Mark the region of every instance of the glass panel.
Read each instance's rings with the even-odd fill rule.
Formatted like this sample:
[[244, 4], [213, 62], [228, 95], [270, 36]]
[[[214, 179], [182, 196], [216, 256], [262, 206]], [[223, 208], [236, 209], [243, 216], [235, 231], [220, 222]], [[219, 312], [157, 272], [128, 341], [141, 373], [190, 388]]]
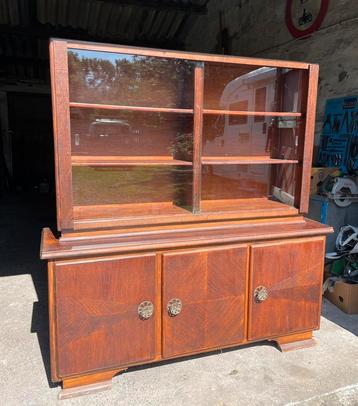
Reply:
[[193, 122], [193, 116], [189, 114], [157, 113], [131, 111], [71, 108], [71, 137], [72, 155], [109, 156], [168, 156], [191, 162], [193, 142], [192, 136]]
[[297, 184], [298, 174], [298, 169], [297, 165], [284, 164], [286, 165], [272, 165], [271, 172], [271, 185], [270, 196], [272, 200], [276, 200], [291, 206], [294, 206], [294, 202]]
[[299, 97], [299, 82], [300, 70], [282, 69], [267, 67], [259, 67], [261, 68], [247, 66], [206, 63], [205, 68], [204, 97], [204, 108], [217, 110], [215, 109], [238, 111], [299, 112], [298, 101]]
[[[286, 204], [293, 205], [295, 189], [295, 181], [296, 165], [292, 164], [276, 165], [204, 165], [202, 171], [202, 200], [227, 200], [232, 205], [232, 199], [269, 198], [273, 200], [281, 201]], [[250, 210], [249, 203], [246, 209]], [[213, 210], [215, 210], [215, 205], [213, 205]]]
[[180, 108], [193, 108], [193, 63], [184, 60], [159, 58], [155, 57], [84, 50], [70, 49], [68, 53], [69, 69], [70, 101], [78, 102], [153, 107]]
[[[129, 205], [129, 210], [134, 205], [139, 204], [148, 203], [147, 208], [144, 207], [144, 215], [152, 203], [155, 207], [155, 203], [166, 202], [184, 207], [191, 205], [192, 168], [183, 166], [132, 166], [110, 167], [99, 167], [82, 166], [78, 167], [73, 167], [73, 201], [75, 206], [112, 205]], [[101, 207], [98, 207], [98, 211], [101, 212]]]
[[298, 155], [298, 145], [302, 140], [304, 134], [302, 130], [303, 119], [295, 117], [282, 117], [245, 115], [241, 116], [229, 115], [205, 115], [203, 125], [203, 156], [262, 156], [277, 159], [297, 159]]
[[240, 199], [244, 198], [263, 197], [267, 197], [269, 193], [269, 183], [270, 165], [204, 165], [202, 169], [202, 200]]

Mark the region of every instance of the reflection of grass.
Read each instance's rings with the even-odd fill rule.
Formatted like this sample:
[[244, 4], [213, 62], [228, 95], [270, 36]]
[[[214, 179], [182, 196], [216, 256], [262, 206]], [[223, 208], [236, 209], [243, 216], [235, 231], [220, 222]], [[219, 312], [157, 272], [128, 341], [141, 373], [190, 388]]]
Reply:
[[105, 168], [83, 167], [73, 167], [73, 192], [75, 205], [112, 204], [118, 204], [165, 201], [171, 201], [186, 188], [185, 177], [176, 175], [181, 175], [183, 172], [182, 168], [173, 167], [139, 166], [126, 166], [117, 168], [111, 167]]

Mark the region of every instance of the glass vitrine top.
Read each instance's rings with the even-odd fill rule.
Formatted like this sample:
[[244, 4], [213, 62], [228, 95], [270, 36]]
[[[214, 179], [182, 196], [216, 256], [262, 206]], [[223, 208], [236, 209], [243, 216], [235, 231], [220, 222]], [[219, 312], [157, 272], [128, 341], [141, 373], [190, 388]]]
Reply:
[[[297, 183], [302, 177], [302, 167], [305, 142], [309, 69], [302, 66], [295, 68], [292, 63], [268, 64], [229, 62], [223, 57], [203, 59], [178, 52], [159, 56], [149, 50], [140, 54], [137, 49], [115, 52], [113, 45], [110, 50], [72, 44], [66, 48], [68, 72], [68, 129], [57, 137], [67, 137], [69, 156], [62, 159], [71, 166], [70, 182], [66, 184], [73, 228], [98, 227], [140, 223], [161, 222], [195, 221], [210, 214], [214, 218], [256, 217], [264, 212], [274, 215], [294, 214], [298, 212], [302, 187]], [[52, 78], [60, 85], [60, 75]], [[61, 178], [58, 183], [66, 183]]]

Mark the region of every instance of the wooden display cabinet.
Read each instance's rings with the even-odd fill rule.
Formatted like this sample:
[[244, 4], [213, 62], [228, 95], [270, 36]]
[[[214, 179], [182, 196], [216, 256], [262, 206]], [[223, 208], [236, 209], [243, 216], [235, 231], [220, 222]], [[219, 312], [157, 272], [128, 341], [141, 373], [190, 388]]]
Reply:
[[113, 375], [130, 366], [268, 339], [276, 341], [282, 348], [312, 345], [312, 333], [319, 325], [325, 236], [332, 228], [304, 218], [308, 206], [318, 74], [318, 66], [307, 63], [211, 55], [59, 40], [50, 42], [51, 75], [54, 123], [58, 234], [44, 228], [40, 257], [49, 261], [49, 300], [52, 380], [63, 382], [62, 398], [105, 387]]

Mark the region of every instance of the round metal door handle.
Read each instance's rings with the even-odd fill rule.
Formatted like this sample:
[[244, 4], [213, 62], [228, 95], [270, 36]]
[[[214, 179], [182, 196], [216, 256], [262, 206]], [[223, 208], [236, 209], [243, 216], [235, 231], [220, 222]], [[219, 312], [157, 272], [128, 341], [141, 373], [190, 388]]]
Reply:
[[182, 304], [181, 300], [177, 298], [174, 298], [170, 300], [167, 305], [167, 309], [169, 316], [173, 317], [179, 315], [182, 310]]
[[267, 288], [263, 286], [257, 286], [254, 292], [254, 298], [256, 303], [261, 303], [268, 299], [269, 296]]
[[154, 304], [149, 301], [142, 301], [138, 306], [138, 314], [140, 319], [145, 320], [149, 319], [153, 314], [154, 312]]

